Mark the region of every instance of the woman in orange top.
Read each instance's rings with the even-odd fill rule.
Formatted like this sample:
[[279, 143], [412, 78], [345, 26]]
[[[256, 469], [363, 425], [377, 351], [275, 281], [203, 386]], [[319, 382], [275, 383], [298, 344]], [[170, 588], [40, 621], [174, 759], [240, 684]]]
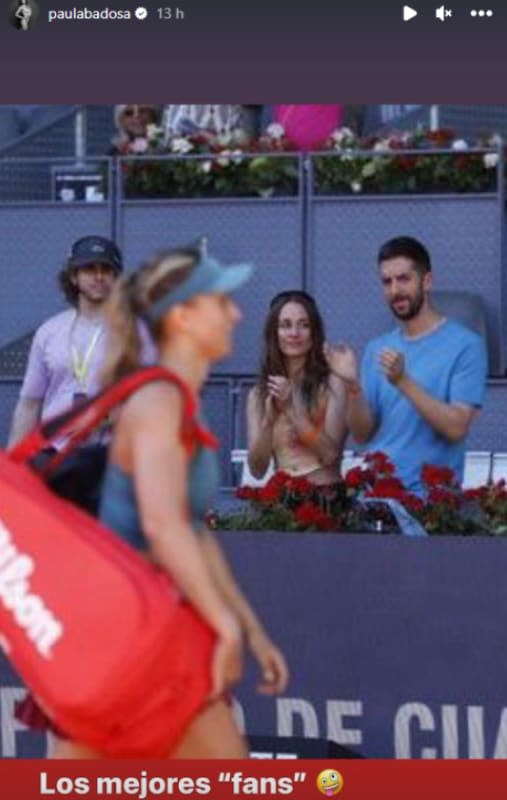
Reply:
[[282, 470], [293, 476], [303, 476], [314, 483], [322, 485], [336, 482], [340, 476], [340, 463], [346, 436], [345, 409], [345, 387], [343, 381], [331, 372], [324, 354], [324, 325], [314, 299], [305, 292], [293, 290], [281, 293], [272, 299], [264, 330], [264, 349], [259, 377], [248, 398], [247, 413], [248, 441], [248, 462], [251, 473], [258, 478], [263, 477], [273, 457], [277, 469]]

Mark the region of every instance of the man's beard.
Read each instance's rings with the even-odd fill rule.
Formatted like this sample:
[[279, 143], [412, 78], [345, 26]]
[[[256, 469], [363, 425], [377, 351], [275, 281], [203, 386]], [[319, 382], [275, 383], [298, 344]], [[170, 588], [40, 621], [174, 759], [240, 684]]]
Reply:
[[105, 303], [108, 299], [110, 295], [110, 290], [109, 292], [99, 293], [100, 292], [95, 293], [81, 290], [80, 294], [86, 301], [92, 305], [99, 306]]
[[401, 312], [395, 309], [396, 299], [391, 302], [390, 305], [392, 312], [397, 319], [404, 321], [410, 321], [418, 315], [424, 303], [425, 296], [423, 291], [421, 291], [412, 299], [402, 298], [408, 300], [408, 306], [406, 310]]

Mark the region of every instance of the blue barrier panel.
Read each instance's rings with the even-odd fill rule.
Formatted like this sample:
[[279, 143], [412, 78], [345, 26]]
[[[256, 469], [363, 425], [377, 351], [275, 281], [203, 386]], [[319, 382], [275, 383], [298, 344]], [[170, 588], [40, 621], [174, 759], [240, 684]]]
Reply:
[[[446, 537], [418, 540], [395, 536], [229, 532], [220, 536], [241, 583], [290, 661], [292, 679], [285, 696], [275, 699], [258, 696], [254, 690], [257, 674], [251, 662], [237, 695], [239, 715], [251, 735], [324, 737], [373, 758], [507, 758], [507, 709], [504, 705], [507, 644], [503, 614], [507, 604], [507, 542], [496, 539]], [[42, 754], [42, 737], [24, 730], [13, 721], [12, 709], [18, 683], [5, 661], [0, 659], [0, 707], [3, 756], [34, 756]]]
[[0, 268], [2, 276], [2, 312], [0, 316], [0, 345], [25, 334], [64, 307], [64, 300], [57, 283], [57, 275], [74, 240], [91, 233], [110, 236], [110, 213], [107, 206], [102, 204], [74, 205], [50, 204], [46, 206], [0, 207], [0, 229], [3, 245], [0, 257]]
[[121, 197], [121, 169], [118, 174], [118, 234], [128, 267], [135, 267], [157, 249], [187, 244], [205, 236], [209, 253], [227, 263], [250, 261], [257, 266], [254, 278], [234, 296], [244, 313], [244, 319], [236, 332], [233, 355], [213, 369], [220, 374], [233, 372], [246, 373], [257, 370], [260, 344], [260, 324], [266, 315], [270, 298], [278, 292], [291, 287], [300, 288], [304, 285], [304, 245], [305, 227], [303, 213], [303, 172], [300, 158], [299, 168], [298, 194], [294, 196], [255, 197], [190, 199], [166, 199], [156, 200], [142, 199], [126, 200]]
[[219, 440], [219, 447], [218, 454], [220, 465], [220, 486], [232, 486], [232, 466], [230, 454], [234, 446], [234, 398], [233, 383], [232, 379], [211, 379], [206, 385], [202, 394], [202, 406], [206, 422], [215, 435]]
[[473, 422], [467, 442], [467, 450], [507, 451], [507, 428], [506, 424], [507, 404], [507, 383], [503, 381], [488, 381], [483, 408]]
[[[0, 346], [27, 333], [65, 306], [57, 281], [57, 276], [75, 239], [90, 234], [111, 236], [113, 227], [112, 197], [103, 202], [73, 202], [51, 201], [53, 168], [70, 169], [68, 159], [58, 160], [39, 159], [13, 160], [0, 160], [0, 185], [9, 185], [9, 195], [0, 195], [0, 234], [2, 245], [0, 256], [0, 272], [2, 276], [2, 312], [0, 316]], [[24, 202], [11, 202], [11, 186], [20, 192]], [[42, 182], [43, 195], [39, 196], [34, 189]], [[106, 174], [108, 168], [105, 160], [100, 167]], [[94, 173], [99, 169], [97, 160], [93, 160]], [[86, 171], [87, 165], [81, 162], [80, 171]], [[38, 199], [42, 202], [31, 202]]]
[[[420, 237], [429, 246], [435, 266], [435, 287], [446, 290], [465, 289], [479, 293], [484, 301], [491, 348], [491, 374], [503, 374], [506, 365], [504, 342], [507, 335], [507, 316], [501, 301], [506, 288], [502, 260], [502, 239], [504, 234], [503, 189], [488, 194], [331, 197], [314, 196], [308, 180], [305, 200], [303, 160], [299, 161], [299, 194], [292, 196], [150, 200], [121, 197], [121, 169], [116, 183], [110, 179], [108, 203], [50, 203], [52, 167], [69, 160], [10, 160], [0, 162], [0, 184], [7, 186], [0, 209], [0, 231], [4, 245], [0, 258], [5, 314], [0, 315], [0, 345], [29, 331], [62, 306], [54, 277], [71, 242], [79, 236], [93, 232], [110, 235], [117, 230], [129, 267], [135, 266], [154, 250], [207, 236], [210, 250], [225, 261], [250, 260], [259, 266], [253, 281], [238, 293], [238, 300], [245, 310], [245, 320], [238, 330], [234, 355], [218, 367], [220, 374], [253, 372], [257, 368], [260, 334], [259, 322], [264, 318], [269, 298], [279, 290], [304, 286], [314, 291], [327, 322], [331, 339], [348, 339], [361, 351], [365, 342], [389, 325], [375, 272], [375, 259], [379, 244], [392, 235], [407, 233]], [[24, 198], [42, 202], [11, 203], [17, 191]]]

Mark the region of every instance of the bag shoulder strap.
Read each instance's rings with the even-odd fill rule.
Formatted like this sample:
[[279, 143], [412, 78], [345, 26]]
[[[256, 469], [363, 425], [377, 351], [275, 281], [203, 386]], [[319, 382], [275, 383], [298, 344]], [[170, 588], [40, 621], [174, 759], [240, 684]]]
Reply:
[[163, 367], [156, 366], [143, 368], [125, 377], [84, 404], [44, 423], [24, 438], [8, 452], [9, 458], [18, 463], [28, 463], [44, 449], [52, 446], [55, 440], [62, 438], [67, 440], [64, 446], [48, 461], [43, 474], [49, 474], [95, 430], [109, 415], [115, 408], [126, 400], [140, 388], [150, 382], [163, 381], [176, 385], [181, 392], [184, 402], [182, 433], [182, 439], [188, 452], [198, 443], [205, 447], [218, 448], [218, 441], [211, 432], [205, 429], [196, 419], [197, 401], [195, 395], [179, 375]]

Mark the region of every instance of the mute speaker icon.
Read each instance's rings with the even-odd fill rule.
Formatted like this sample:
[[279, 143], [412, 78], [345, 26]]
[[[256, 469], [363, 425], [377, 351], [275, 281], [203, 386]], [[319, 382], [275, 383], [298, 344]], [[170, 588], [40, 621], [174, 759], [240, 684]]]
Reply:
[[447, 18], [453, 17], [452, 16], [452, 9], [448, 9], [443, 5], [436, 9], [435, 10], [435, 15], [439, 20], [443, 22]]

